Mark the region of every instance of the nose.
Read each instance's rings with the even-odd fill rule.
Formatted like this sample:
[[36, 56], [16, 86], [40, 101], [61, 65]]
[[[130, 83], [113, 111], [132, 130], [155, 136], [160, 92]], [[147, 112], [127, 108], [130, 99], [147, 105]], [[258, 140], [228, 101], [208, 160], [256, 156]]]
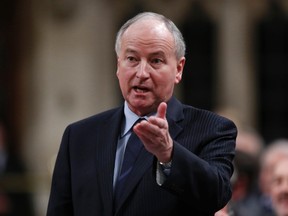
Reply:
[[150, 71], [148, 62], [143, 60], [138, 64], [138, 65], [136, 73], [136, 77], [139, 78], [147, 78], [149, 75], [149, 71]]

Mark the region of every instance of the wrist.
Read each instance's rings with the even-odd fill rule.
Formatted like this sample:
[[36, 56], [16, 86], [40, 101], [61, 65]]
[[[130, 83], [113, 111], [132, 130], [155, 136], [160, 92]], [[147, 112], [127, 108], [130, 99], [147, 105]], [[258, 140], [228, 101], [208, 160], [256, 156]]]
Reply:
[[171, 171], [172, 161], [171, 159], [170, 161], [165, 163], [163, 162], [158, 161], [158, 164], [160, 165], [158, 165], [161, 169], [165, 176], [169, 176]]
[[163, 162], [159, 161], [160, 166], [164, 169], [170, 169], [172, 165], [172, 160], [171, 160], [167, 162]]

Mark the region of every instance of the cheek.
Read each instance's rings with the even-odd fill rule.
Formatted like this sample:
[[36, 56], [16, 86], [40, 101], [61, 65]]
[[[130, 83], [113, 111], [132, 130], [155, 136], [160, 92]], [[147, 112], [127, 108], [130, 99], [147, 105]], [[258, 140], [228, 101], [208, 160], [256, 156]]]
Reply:
[[118, 79], [118, 81], [121, 85], [123, 78], [122, 76], [123, 76], [121, 72], [120, 72], [118, 68], [116, 75]]
[[122, 89], [125, 85], [125, 80], [126, 80], [124, 76], [123, 78], [123, 73], [122, 75], [121, 73], [117, 75], [119, 83]]
[[167, 71], [167, 72], [158, 78], [159, 82], [163, 83], [161, 84], [167, 86], [167, 87], [171, 87], [170, 86], [175, 84], [176, 80], [176, 78], [175, 74], [172, 74], [171, 71]]
[[276, 194], [276, 190], [275, 186], [272, 186], [270, 190], [270, 193], [273, 198]]
[[125, 88], [129, 86], [131, 81], [133, 77], [133, 73], [129, 72], [131, 71], [125, 70], [121, 70], [121, 69], [117, 71], [117, 75], [119, 83], [121, 87], [121, 88]]
[[278, 185], [276, 186], [271, 186], [270, 190], [270, 194], [271, 194], [273, 198], [274, 196], [274, 199], [277, 199], [277, 197], [281, 191], [280, 187], [282, 186]]

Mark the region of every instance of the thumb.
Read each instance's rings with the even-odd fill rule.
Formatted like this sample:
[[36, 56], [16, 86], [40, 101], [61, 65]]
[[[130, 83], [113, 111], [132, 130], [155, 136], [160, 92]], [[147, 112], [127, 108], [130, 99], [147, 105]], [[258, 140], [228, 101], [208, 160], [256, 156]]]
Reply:
[[161, 102], [158, 107], [157, 112], [157, 117], [164, 119], [166, 119], [167, 104], [165, 102]]

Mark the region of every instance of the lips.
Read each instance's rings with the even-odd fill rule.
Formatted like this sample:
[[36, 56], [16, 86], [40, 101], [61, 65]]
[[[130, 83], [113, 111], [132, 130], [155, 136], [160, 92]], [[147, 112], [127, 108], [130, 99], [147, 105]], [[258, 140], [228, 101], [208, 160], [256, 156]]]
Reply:
[[145, 87], [134, 86], [133, 88], [135, 92], [140, 93], [144, 93], [149, 91], [149, 89]]
[[288, 204], [288, 194], [284, 194], [280, 196], [279, 199], [280, 202]]

